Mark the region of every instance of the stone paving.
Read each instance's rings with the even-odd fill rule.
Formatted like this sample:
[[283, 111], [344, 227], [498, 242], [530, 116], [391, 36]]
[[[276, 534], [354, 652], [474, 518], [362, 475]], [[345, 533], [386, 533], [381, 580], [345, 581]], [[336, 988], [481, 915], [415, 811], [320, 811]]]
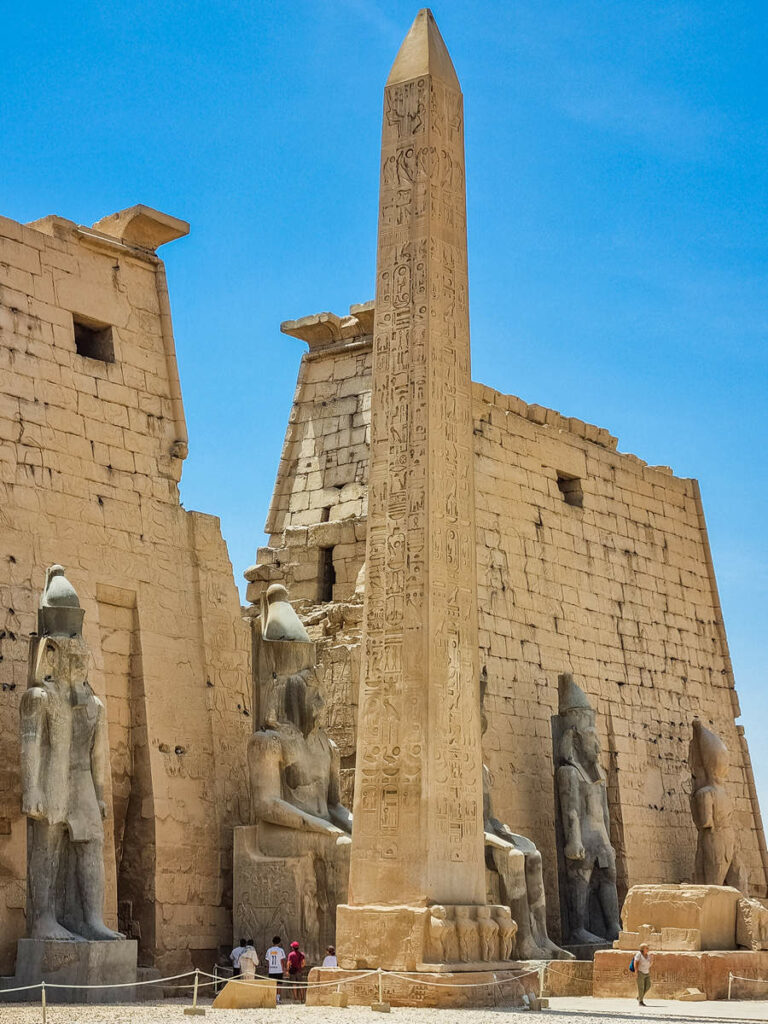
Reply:
[[[551, 1000], [551, 1010], [538, 1013], [517, 1009], [451, 1010], [444, 1009], [394, 1008], [384, 1019], [372, 1013], [370, 1008], [361, 1006], [342, 1009], [285, 1004], [274, 1010], [212, 1010], [209, 1003], [205, 1001], [205, 1021], [218, 1024], [316, 1024], [323, 1021], [332, 1024], [370, 1024], [380, 1020], [398, 1024], [488, 1024], [490, 1017], [502, 1016], [522, 1022], [525, 1018], [543, 1021], [548, 1019], [555, 1024], [603, 1024], [611, 1020], [635, 1024], [648, 1019], [682, 1021], [686, 1024], [711, 1024], [716, 1021], [746, 1022], [768, 1020], [768, 1001], [708, 1002], [694, 1004], [665, 1000], [651, 1001], [644, 1011], [639, 1011], [634, 1001], [626, 999], [559, 998]], [[47, 1024], [179, 1024], [196, 1019], [183, 1015], [184, 1007], [190, 1005], [189, 1001], [175, 1000], [156, 1004], [144, 1004], [101, 1006], [48, 1006]], [[28, 1005], [0, 1006], [0, 1024], [40, 1024], [42, 1017], [40, 1004]]]

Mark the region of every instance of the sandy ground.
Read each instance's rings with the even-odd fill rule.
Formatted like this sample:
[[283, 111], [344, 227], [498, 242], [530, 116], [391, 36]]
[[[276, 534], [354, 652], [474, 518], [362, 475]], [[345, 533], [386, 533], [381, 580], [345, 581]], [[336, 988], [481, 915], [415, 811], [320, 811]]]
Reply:
[[[526, 1019], [543, 1021], [548, 1019], [554, 1024], [604, 1024], [612, 1019], [632, 1024], [650, 1019], [683, 1021], [687, 1024], [725, 1020], [740, 1022], [768, 1020], [768, 1001], [712, 1002], [692, 1004], [663, 1000], [651, 1001], [644, 1011], [638, 1011], [635, 1001], [622, 999], [599, 1000], [586, 998], [552, 999], [550, 1011], [538, 1013], [515, 1009], [453, 1010], [395, 1008], [386, 1016], [374, 1013], [369, 1007], [331, 1008], [312, 1008], [287, 1004], [271, 1010], [212, 1010], [209, 1003], [205, 1002], [206, 1017], [186, 1017], [182, 1011], [190, 1002], [178, 1000], [157, 1004], [141, 1004], [106, 1006], [48, 1006], [46, 1024], [185, 1024], [197, 1020], [218, 1024], [312, 1024], [326, 1021], [333, 1024], [378, 1024], [388, 1020], [392, 1024], [486, 1024], [501, 1016], [521, 1024]], [[0, 1024], [42, 1024], [41, 1004], [0, 1006]]]

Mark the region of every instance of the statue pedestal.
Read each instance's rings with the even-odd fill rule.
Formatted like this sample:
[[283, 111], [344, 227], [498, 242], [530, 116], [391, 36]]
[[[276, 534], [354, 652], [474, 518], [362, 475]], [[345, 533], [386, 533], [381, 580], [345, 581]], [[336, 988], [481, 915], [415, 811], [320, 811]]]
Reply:
[[[405, 972], [397, 975], [383, 974], [381, 980], [381, 993], [383, 1002], [392, 1006], [452, 1008], [475, 1008], [524, 1005], [523, 995], [536, 998], [539, 986], [538, 973], [523, 974], [531, 968], [531, 962], [506, 961], [502, 970], [477, 969], [451, 973], [421, 972]], [[308, 988], [307, 995], [307, 1006], [332, 1006], [337, 995], [334, 982], [340, 983], [340, 992], [347, 997], [348, 1005], [371, 1005], [379, 1001], [379, 978], [374, 975], [334, 968], [313, 968], [309, 974], [309, 983], [322, 983], [324, 987]]]
[[337, 913], [338, 928], [345, 936], [345, 945], [338, 953], [339, 967], [348, 970], [376, 970], [424, 973], [451, 976], [457, 973], [508, 970], [511, 961], [502, 959], [497, 930], [493, 942], [492, 956], [484, 961], [477, 912], [481, 910], [509, 912], [507, 908], [463, 905], [443, 907], [442, 930], [447, 931], [447, 953], [434, 945], [432, 907], [392, 906], [359, 906], [339, 905]]
[[350, 843], [337, 844], [335, 838], [321, 833], [276, 826], [263, 822], [257, 825], [234, 828], [233, 871], [233, 930], [236, 937], [252, 938], [257, 949], [268, 949], [274, 935], [280, 935], [285, 946], [295, 938], [300, 939], [308, 961], [322, 961], [327, 945], [335, 945], [336, 907], [347, 899]]
[[[136, 997], [137, 963], [138, 944], [136, 940], [94, 941], [63, 941], [25, 938], [18, 941], [15, 977], [2, 979], [0, 998], [5, 1001], [40, 1001], [40, 989], [3, 995], [2, 989], [35, 984], [45, 980], [47, 1001], [53, 1003], [104, 1003], [133, 1002]], [[73, 986], [86, 985], [126, 985], [120, 988], [47, 988], [49, 984]]]

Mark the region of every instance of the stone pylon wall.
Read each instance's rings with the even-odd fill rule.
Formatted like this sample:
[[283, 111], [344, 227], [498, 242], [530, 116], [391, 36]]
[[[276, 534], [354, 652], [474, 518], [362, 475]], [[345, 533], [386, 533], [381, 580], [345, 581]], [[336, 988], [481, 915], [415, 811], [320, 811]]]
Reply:
[[[697, 713], [721, 735], [731, 752], [731, 784], [753, 893], [766, 895], [765, 846], [743, 728], [735, 724], [739, 711], [697, 483], [618, 451], [609, 431], [474, 384], [474, 424], [480, 663], [488, 670], [488, 727], [483, 751], [494, 778], [494, 805], [500, 817], [536, 842], [544, 857], [550, 916], [558, 915], [551, 715], [557, 711], [557, 674], [570, 669], [596, 708], [608, 780], [620, 889], [639, 882], [678, 882], [692, 876], [696, 836], [688, 805], [690, 782], [687, 761], [691, 717]], [[344, 506], [344, 488], [330, 487], [324, 466], [356, 461], [355, 488], [367, 484], [360, 444], [344, 443], [356, 415], [356, 430], [368, 425], [371, 346], [362, 317], [356, 329], [344, 317], [318, 341], [314, 317], [288, 325], [290, 333], [311, 342], [302, 366], [268, 525], [273, 540], [247, 574], [251, 601], [270, 580], [285, 580], [311, 621], [337, 620], [345, 654], [354, 647], [356, 625], [343, 626], [352, 584], [345, 582], [319, 615], [318, 550], [331, 547], [345, 581], [355, 580], [364, 560], [365, 513], [350, 516]], [[354, 747], [354, 716], [335, 714], [334, 708], [355, 708], [357, 680], [331, 663], [326, 685], [329, 729], [349, 758]], [[338, 643], [328, 645], [330, 659], [340, 659]]]
[[[140, 961], [168, 970], [193, 963], [209, 968], [219, 944], [231, 938], [231, 828], [247, 819], [244, 748], [250, 731], [249, 641], [218, 519], [181, 509], [177, 487], [187, 446], [163, 266], [150, 249], [54, 217], [30, 227], [0, 219], [0, 708], [0, 972], [11, 972], [17, 938], [25, 933], [26, 820], [21, 816], [17, 709], [27, 678], [27, 647], [46, 566], [62, 562], [86, 609], [85, 634], [92, 656], [90, 681], [107, 706], [113, 781], [105, 845], [108, 922], [125, 926], [140, 940]], [[87, 325], [111, 328], [114, 361], [77, 354], [72, 315]], [[113, 808], [119, 841], [114, 841]]]

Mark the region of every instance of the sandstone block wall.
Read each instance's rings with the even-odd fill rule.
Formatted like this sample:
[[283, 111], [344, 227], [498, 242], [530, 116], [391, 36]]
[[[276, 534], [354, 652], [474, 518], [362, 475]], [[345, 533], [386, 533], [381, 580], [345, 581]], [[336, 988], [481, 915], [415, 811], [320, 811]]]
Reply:
[[[679, 882], [692, 877], [696, 835], [689, 809], [690, 778], [687, 763], [691, 718], [697, 714], [723, 737], [731, 754], [731, 785], [753, 893], [765, 896], [768, 861], [743, 727], [735, 725], [739, 710], [698, 487], [695, 480], [676, 478], [668, 467], [651, 467], [634, 456], [616, 451], [616, 439], [604, 429], [474, 384], [474, 416], [481, 662], [488, 670], [488, 727], [483, 750], [493, 776], [495, 812], [515, 829], [531, 837], [543, 852], [550, 916], [558, 916], [551, 716], [557, 711], [557, 673], [571, 670], [596, 707], [607, 774], [621, 898], [630, 885], [642, 882]], [[284, 325], [288, 333], [308, 340], [266, 529], [272, 539], [248, 573], [250, 601], [272, 580], [283, 580], [309, 619], [322, 605], [324, 545], [344, 580], [331, 596], [342, 608], [364, 559], [366, 450], [351, 432], [369, 426], [371, 304], [358, 317], [324, 318], [325, 334], [318, 339], [316, 316]], [[329, 679], [327, 698], [330, 731], [349, 758], [354, 748], [351, 715], [341, 722], [335, 709], [355, 706], [357, 680], [350, 674]], [[337, 465], [354, 465], [354, 480], [338, 487], [330, 483]], [[351, 650], [360, 634], [353, 627], [345, 636]]]
[[[86, 609], [85, 634], [92, 653], [91, 683], [107, 706], [112, 776], [105, 856], [108, 883], [107, 920], [127, 928], [140, 942], [140, 961], [168, 970], [194, 963], [208, 967], [219, 943], [231, 937], [231, 827], [246, 820], [244, 754], [250, 723], [249, 643], [229, 560], [216, 518], [182, 510], [178, 490], [186, 439], [163, 264], [149, 247], [123, 240], [118, 216], [112, 235], [52, 217], [28, 227], [0, 218], [0, 744], [0, 973], [11, 972], [17, 938], [24, 934], [26, 824], [20, 813], [18, 705], [26, 684], [28, 636], [36, 626], [36, 607], [47, 564], [62, 562]], [[114, 361], [77, 353], [75, 321], [100, 332], [110, 327]]]

